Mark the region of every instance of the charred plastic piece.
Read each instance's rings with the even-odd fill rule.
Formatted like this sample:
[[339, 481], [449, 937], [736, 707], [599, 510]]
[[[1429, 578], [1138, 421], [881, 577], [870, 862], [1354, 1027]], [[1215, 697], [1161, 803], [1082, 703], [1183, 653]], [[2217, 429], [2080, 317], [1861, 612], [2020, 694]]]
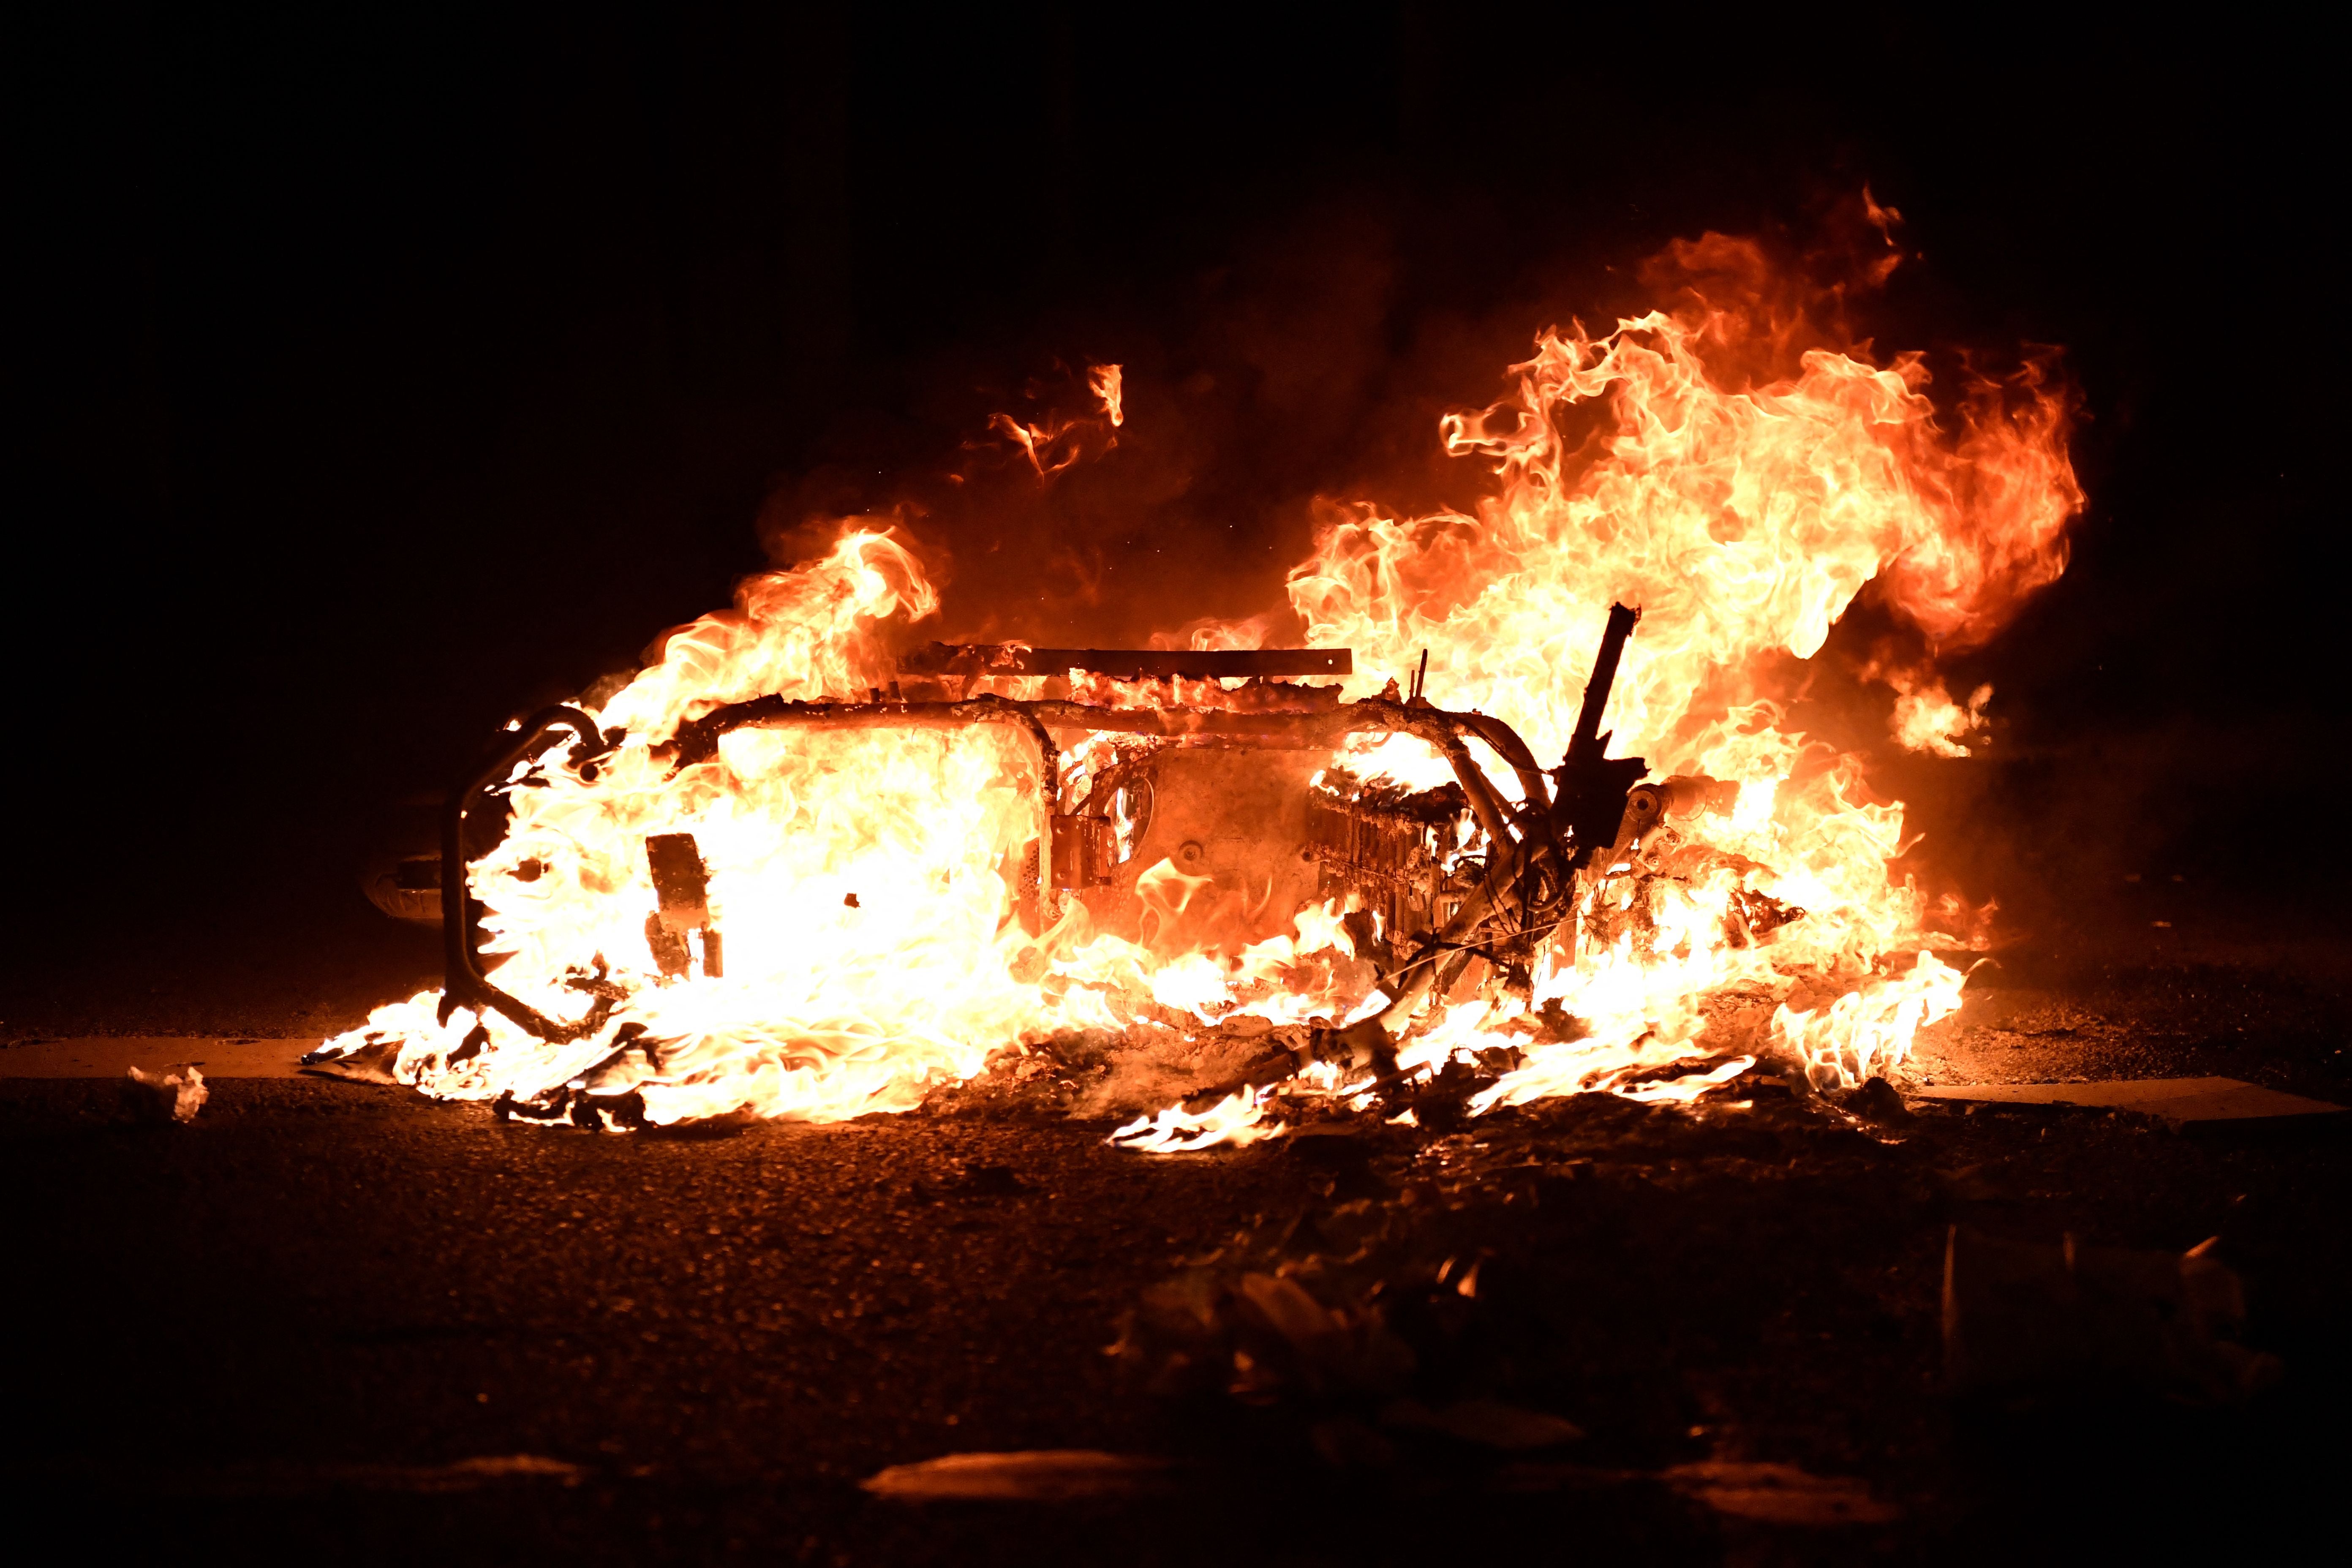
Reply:
[[658, 909], [646, 924], [647, 942], [663, 974], [675, 977], [688, 973], [693, 956], [686, 939], [688, 932], [700, 931], [703, 974], [716, 979], [723, 973], [722, 940], [709, 910], [707, 869], [691, 833], [649, 836], [646, 842], [648, 864], [656, 892]]

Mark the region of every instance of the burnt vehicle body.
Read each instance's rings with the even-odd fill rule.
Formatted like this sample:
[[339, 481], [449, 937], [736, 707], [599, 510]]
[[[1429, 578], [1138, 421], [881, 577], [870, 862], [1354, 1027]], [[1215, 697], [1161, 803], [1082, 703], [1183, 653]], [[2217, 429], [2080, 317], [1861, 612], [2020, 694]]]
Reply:
[[[1352, 672], [1347, 649], [1097, 650], [931, 645], [900, 660], [900, 678], [857, 702], [764, 697], [721, 707], [683, 725], [657, 752], [674, 772], [709, 760], [730, 731], [1005, 727], [1035, 751], [1041, 827], [1025, 863], [1004, 868], [1012, 918], [1039, 932], [1074, 899], [1102, 930], [1133, 940], [1145, 936], [1152, 910], [1141, 881], [1157, 868], [1245, 894], [1255, 912], [1279, 924], [1316, 900], [1337, 900], [1359, 955], [1371, 962], [1388, 1005], [1339, 1035], [1338, 1053], [1373, 1066], [1427, 999], [1469, 983], [1526, 993], [1542, 946], [1578, 941], [1580, 895], [1611, 876], [1671, 874], [1643, 857], [1675, 820], [1727, 807], [1732, 786], [1691, 777], [1643, 784], [1643, 760], [1610, 757], [1599, 725], [1636, 611], [1612, 609], [1574, 735], [1560, 763], [1547, 770], [1508, 724], [1483, 713], [1439, 709], [1414, 689], [1345, 702], [1337, 688], [1301, 680]], [[492, 1009], [545, 1041], [576, 1040], [601, 1030], [623, 993], [593, 977], [579, 984], [593, 1004], [578, 1020], [553, 1019], [498, 987], [478, 947], [481, 905], [457, 873], [495, 846], [502, 819], [491, 792], [536, 768], [570, 767], [586, 781], [623, 739], [577, 708], [555, 706], [522, 722], [445, 804], [438, 890], [446, 963], [441, 1011]], [[646, 948], [663, 974], [722, 973], [725, 952], [692, 834], [674, 832], [646, 840], [657, 905], [646, 918]], [[1344, 763], [1351, 740], [1399, 734], [1423, 741], [1451, 765], [1453, 783], [1418, 791], [1354, 778]], [[1499, 790], [1471, 748], [1486, 751], [1518, 787]], [[1080, 777], [1066, 777], [1065, 759], [1085, 746], [1095, 759]], [[1013, 684], [1067, 695], [1017, 697], [973, 688]]]

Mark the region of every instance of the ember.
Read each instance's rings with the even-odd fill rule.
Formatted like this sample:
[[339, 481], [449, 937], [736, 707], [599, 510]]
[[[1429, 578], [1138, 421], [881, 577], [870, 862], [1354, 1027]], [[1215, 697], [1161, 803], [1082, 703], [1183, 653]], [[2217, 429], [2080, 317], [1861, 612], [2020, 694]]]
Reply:
[[[1398, 518], [1367, 503], [1337, 508], [1288, 590], [1307, 645], [1107, 650], [909, 643], [940, 603], [916, 552], [885, 518], [848, 518], [821, 557], [745, 583], [734, 607], [671, 634], [657, 662], [597, 707], [557, 707], [520, 724], [448, 805], [439, 879], [447, 980], [315, 1052], [320, 1061], [389, 1053], [393, 1076], [440, 1098], [491, 1100], [536, 1120], [628, 1127], [740, 1113], [821, 1121], [909, 1108], [997, 1057], [1087, 1032], [1190, 1041], [1250, 1028], [1284, 1031], [1237, 1076], [1145, 1110], [1116, 1141], [1157, 1153], [1245, 1142], [1334, 1113], [1402, 1114], [1442, 1079], [1454, 1115], [1584, 1091], [1687, 1101], [1768, 1061], [1833, 1090], [1900, 1068], [1918, 1028], [1955, 1010], [1963, 976], [1920, 889], [1887, 868], [1904, 845], [1903, 807], [1870, 798], [1863, 763], [1789, 727], [1782, 694], [1868, 583], [1934, 653], [1979, 643], [2065, 564], [2064, 524], [2081, 502], [2066, 455], [2069, 396], [2040, 360], [2005, 382], [1978, 378], [1939, 416], [1920, 359], [1839, 353], [1763, 303], [1782, 290], [1754, 247], [1712, 234], [1673, 253], [1688, 272], [1746, 278], [1752, 298], [1690, 297], [1595, 335], [1546, 331], [1497, 405], [1444, 420], [1445, 449], [1492, 470], [1475, 511]], [[1926, 661], [1880, 670], [1904, 746], [1961, 755], [1990, 692], [1957, 705]], [[1084, 457], [1076, 419], [1036, 426], [999, 416], [1044, 481]], [[1090, 373], [1104, 429], [1150, 417], [1107, 364]]]

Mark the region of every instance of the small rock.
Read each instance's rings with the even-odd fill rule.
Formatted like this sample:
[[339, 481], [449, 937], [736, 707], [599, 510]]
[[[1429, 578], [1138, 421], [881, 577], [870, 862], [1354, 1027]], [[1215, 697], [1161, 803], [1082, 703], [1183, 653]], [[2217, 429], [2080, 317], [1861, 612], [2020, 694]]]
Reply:
[[1885, 1125], [1898, 1125], [1910, 1122], [1913, 1119], [1900, 1094], [1882, 1077], [1873, 1077], [1841, 1100], [1842, 1109], [1864, 1121]]

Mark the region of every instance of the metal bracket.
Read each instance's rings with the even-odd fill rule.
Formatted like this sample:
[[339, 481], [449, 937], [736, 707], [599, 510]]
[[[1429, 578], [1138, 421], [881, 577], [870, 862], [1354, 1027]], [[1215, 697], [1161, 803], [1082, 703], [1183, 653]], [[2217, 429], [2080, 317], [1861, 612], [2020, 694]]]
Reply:
[[611, 750], [611, 744], [588, 714], [562, 704], [539, 711], [512, 733], [508, 744], [451, 795], [443, 815], [441, 889], [445, 968], [439, 1018], [445, 1025], [458, 1005], [495, 1010], [531, 1034], [553, 1043], [570, 1042], [602, 1029], [614, 1005], [609, 996], [599, 996], [585, 1017], [569, 1024], [551, 1020], [490, 983], [476, 948], [478, 904], [471, 898], [464, 831], [467, 816], [492, 784], [504, 778], [520, 763], [541, 752], [550, 733], [568, 728], [577, 736], [568, 756], [583, 781], [595, 779], [598, 758]]

